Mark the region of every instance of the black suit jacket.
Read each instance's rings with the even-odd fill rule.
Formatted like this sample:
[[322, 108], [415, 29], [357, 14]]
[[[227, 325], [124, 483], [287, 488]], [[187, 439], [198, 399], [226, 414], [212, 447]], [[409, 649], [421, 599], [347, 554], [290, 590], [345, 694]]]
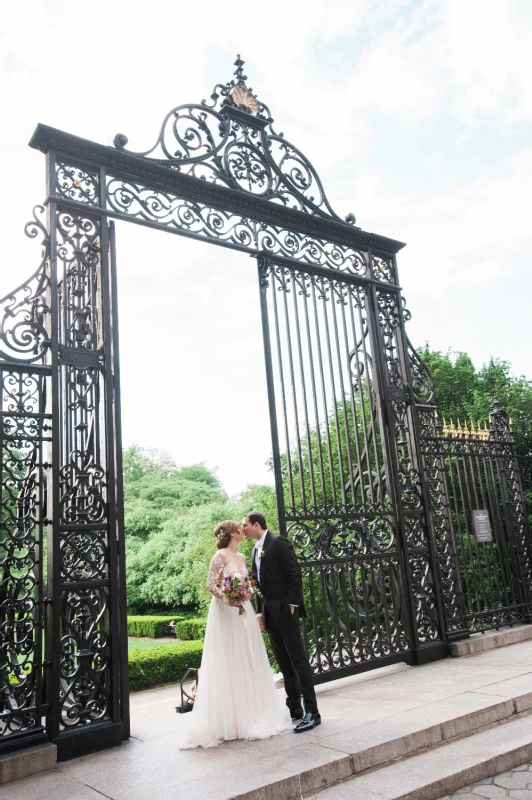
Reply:
[[[260, 581], [258, 585], [259, 592], [255, 596], [256, 611], [265, 615], [265, 622], [268, 613], [282, 613], [286, 605], [298, 606], [300, 616], [305, 616], [302, 591], [302, 572], [292, 545], [286, 537], [275, 535], [268, 530], [265, 538], [260, 561]], [[257, 574], [256, 551], [256, 544], [252, 551], [252, 567], [255, 577]]]

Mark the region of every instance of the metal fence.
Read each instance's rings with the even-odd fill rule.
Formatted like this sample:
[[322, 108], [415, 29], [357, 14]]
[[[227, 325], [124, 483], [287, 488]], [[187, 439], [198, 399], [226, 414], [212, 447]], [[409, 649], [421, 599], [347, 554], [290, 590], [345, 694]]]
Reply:
[[437, 543], [446, 618], [446, 633], [451, 638], [459, 638], [473, 633], [529, 621], [532, 609], [530, 596], [532, 553], [530, 526], [525, 504], [525, 485], [530, 486], [531, 462], [527, 461], [527, 470], [522, 470], [523, 460], [518, 453], [505, 411], [496, 402], [491, 410], [489, 427], [442, 425], [437, 419], [434, 409], [425, 408], [422, 441], [426, 477], [430, 487], [434, 536]]

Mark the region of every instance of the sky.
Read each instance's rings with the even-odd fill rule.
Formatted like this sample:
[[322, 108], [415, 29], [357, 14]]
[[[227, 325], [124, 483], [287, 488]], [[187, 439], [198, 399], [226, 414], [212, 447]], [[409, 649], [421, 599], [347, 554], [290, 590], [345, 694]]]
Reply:
[[[511, 362], [514, 373], [532, 378], [530, 307], [532, 236], [532, 6], [525, 0], [279, 0], [235, 6], [207, 0], [199, 4], [162, 0], [149, 8], [110, 0], [73, 3], [66, 0], [6, 0], [0, 21], [0, 142], [2, 254], [0, 297], [19, 285], [39, 264], [39, 244], [24, 237], [23, 226], [46, 192], [44, 155], [26, 146], [38, 121], [109, 146], [118, 131], [128, 136], [130, 150], [145, 150], [155, 142], [164, 116], [174, 106], [208, 97], [214, 85], [231, 79], [237, 52], [245, 59], [249, 86], [270, 108], [278, 130], [305, 153], [319, 173], [331, 205], [342, 218], [353, 211], [360, 227], [407, 243], [398, 258], [400, 280], [412, 319], [406, 328], [413, 345], [468, 352], [478, 367], [492, 356]], [[181, 464], [201, 462], [216, 468], [227, 491], [233, 495], [251, 483], [273, 482], [266, 464], [271, 449], [255, 261], [246, 255], [120, 222], [117, 230], [124, 443], [165, 449]]]

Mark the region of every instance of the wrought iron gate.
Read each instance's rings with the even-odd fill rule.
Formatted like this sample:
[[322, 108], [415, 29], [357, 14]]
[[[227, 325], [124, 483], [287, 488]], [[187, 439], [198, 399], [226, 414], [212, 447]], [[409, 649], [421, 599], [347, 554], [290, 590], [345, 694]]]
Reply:
[[[43, 235], [44, 257], [34, 277], [2, 301], [0, 366], [2, 399], [2, 464], [0, 626], [0, 751], [46, 739], [57, 743], [59, 759], [115, 744], [129, 735], [116, 276], [113, 219], [128, 221], [248, 253], [258, 261], [275, 476], [281, 532], [291, 537], [303, 563], [308, 615], [304, 632], [316, 682], [401, 660], [418, 663], [446, 655], [445, 618], [458, 575], [454, 561], [448, 570], [446, 527], [439, 528], [430, 514], [429, 486], [437, 509], [434, 472], [443, 455], [437, 452], [424, 480], [420, 432], [428, 423], [414, 403], [429, 403], [429, 377], [408, 343], [395, 255], [404, 244], [357, 228], [352, 214], [343, 221], [331, 208], [317, 173], [302, 153], [274, 129], [270, 110], [249, 90], [239, 56], [233, 80], [216, 86], [208, 102], [179, 106], [166, 115], [154, 147], [144, 152], [127, 151], [127, 138], [119, 133], [112, 149], [39, 124], [29, 144], [47, 155], [47, 224], [36, 218], [28, 233]], [[521, 559], [526, 551], [524, 534], [519, 543]]]
[[273, 430], [274, 460], [282, 533], [290, 537], [303, 566], [307, 616], [304, 633], [316, 682], [399, 660], [418, 662], [443, 655], [427, 525], [424, 514], [409, 407], [410, 397], [401, 308], [393, 257], [371, 251], [357, 253], [343, 272], [302, 266], [285, 259], [261, 257], [259, 267], [268, 383]]
[[27, 233], [43, 236], [43, 257], [36, 274], [3, 301], [2, 349], [0, 366], [2, 401], [2, 524], [1, 641], [0, 731], [2, 750], [44, 739], [57, 743], [61, 758], [121, 742], [128, 725], [127, 686], [119, 683], [127, 680], [127, 652], [121, 512], [121, 461], [116, 314], [116, 283], [111, 253], [114, 231], [101, 217], [72, 212], [49, 202], [48, 227], [40, 220], [45, 208], [39, 207]]
[[47, 739], [43, 719], [46, 710], [43, 693], [43, 629], [47, 562], [46, 557], [47, 503], [51, 469], [50, 457], [52, 421], [51, 390], [52, 371], [49, 356], [50, 327], [49, 322], [49, 276], [45, 267], [48, 255], [46, 230], [37, 218], [25, 228], [32, 239], [43, 233], [43, 257], [39, 268], [27, 282], [1, 301], [0, 363], [1, 459], [0, 504], [0, 540], [2, 572], [0, 583], [0, 736], [8, 750], [25, 743], [36, 744]]
[[[432, 520], [439, 549], [439, 564], [442, 580], [447, 636], [452, 639], [489, 629], [531, 621], [532, 607], [532, 543], [516, 447], [506, 412], [496, 401], [491, 409], [489, 428], [443, 424], [438, 420], [435, 407], [420, 406], [420, 415], [423, 422], [422, 441], [427, 481], [430, 488], [432, 506]], [[481, 514], [485, 521], [483, 531], [475, 528], [475, 514]]]

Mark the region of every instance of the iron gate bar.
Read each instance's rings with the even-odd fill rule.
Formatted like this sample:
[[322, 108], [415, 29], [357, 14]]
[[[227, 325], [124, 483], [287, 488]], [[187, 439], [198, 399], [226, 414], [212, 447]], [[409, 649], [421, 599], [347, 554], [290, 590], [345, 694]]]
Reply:
[[127, 644], [123, 628], [121, 638], [119, 632], [119, 622], [121, 617], [118, 599], [119, 594], [118, 577], [119, 573], [118, 562], [119, 547], [114, 545], [117, 528], [117, 500], [116, 496], [117, 478], [115, 471], [117, 439], [115, 428], [116, 398], [114, 382], [113, 334], [112, 327], [113, 312], [109, 230], [108, 224], [103, 224], [101, 232], [100, 246], [103, 257], [101, 270], [102, 292], [103, 341], [108, 343], [108, 356], [105, 360], [105, 410], [106, 450], [105, 457], [108, 488], [108, 536], [110, 584], [109, 593], [116, 592], [116, 598], [109, 597], [109, 626], [111, 657], [110, 692], [111, 709], [110, 714], [111, 719], [118, 729], [114, 735], [120, 740], [124, 738], [121, 722], [120, 707], [120, 645]]
[[114, 221], [109, 223], [110, 280], [110, 298], [111, 304], [114, 402], [113, 407], [113, 427], [115, 443], [115, 477], [116, 487], [115, 491], [117, 510], [115, 535], [118, 557], [117, 570], [118, 574], [120, 647], [120, 684], [121, 690], [120, 701], [121, 705], [120, 712], [123, 739], [130, 737], [130, 717], [129, 694], [127, 605], [125, 548], [120, 546], [121, 535], [124, 530], [123, 448], [121, 418], [121, 394], [119, 354], [118, 299], [116, 245], [116, 234]]

